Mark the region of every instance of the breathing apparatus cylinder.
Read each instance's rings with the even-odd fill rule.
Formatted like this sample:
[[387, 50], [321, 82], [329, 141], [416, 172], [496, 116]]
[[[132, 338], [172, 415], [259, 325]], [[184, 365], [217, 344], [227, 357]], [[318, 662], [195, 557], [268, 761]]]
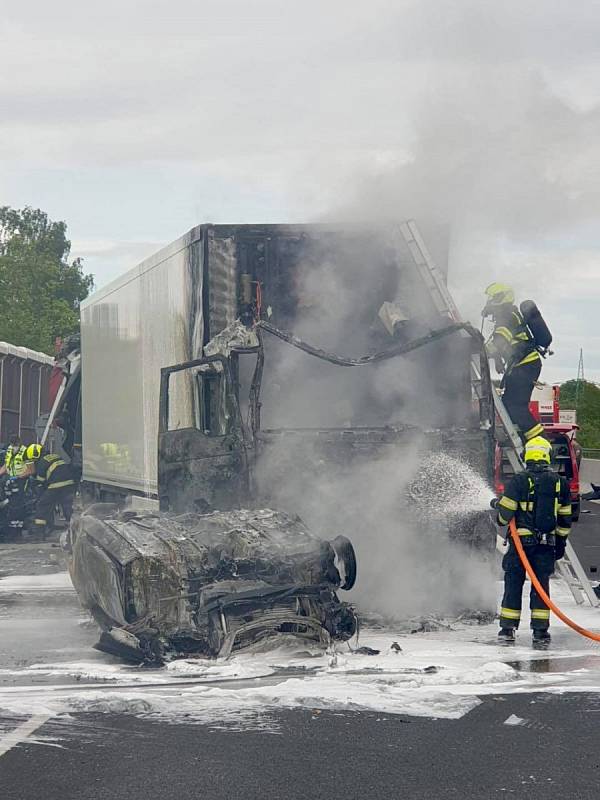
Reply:
[[545, 350], [552, 344], [552, 335], [536, 304], [530, 300], [525, 300], [520, 305], [520, 310], [524, 320], [530, 331], [535, 342], [536, 347]]

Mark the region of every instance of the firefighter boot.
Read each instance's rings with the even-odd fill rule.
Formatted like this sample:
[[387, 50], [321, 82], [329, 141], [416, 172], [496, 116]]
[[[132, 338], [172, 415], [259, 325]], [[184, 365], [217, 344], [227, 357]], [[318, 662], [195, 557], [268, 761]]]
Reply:
[[533, 629], [532, 634], [532, 642], [534, 646], [544, 647], [549, 645], [551, 641], [551, 635], [547, 629]]
[[498, 634], [498, 642], [504, 644], [515, 643], [515, 628], [501, 628]]

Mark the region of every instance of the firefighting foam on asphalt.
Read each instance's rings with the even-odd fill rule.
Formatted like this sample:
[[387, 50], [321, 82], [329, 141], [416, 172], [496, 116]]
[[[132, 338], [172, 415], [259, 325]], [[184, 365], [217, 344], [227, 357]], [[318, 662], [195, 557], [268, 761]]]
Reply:
[[[278, 730], [277, 713], [280, 709], [307, 708], [347, 712], [356, 710], [455, 719], [476, 708], [487, 694], [539, 691], [555, 693], [592, 691], [600, 679], [600, 654], [559, 623], [555, 635], [557, 654], [533, 653], [527, 640], [519, 641], [508, 651], [494, 642], [496, 626], [492, 620], [464, 615], [407, 620], [403, 623], [366, 622], [358, 641], [329, 652], [284, 637], [277, 646], [258, 647], [224, 659], [189, 658], [173, 660], [158, 670], [123, 664], [118, 658], [89, 649], [95, 634], [80, 609], [66, 572], [52, 575], [0, 579], [0, 605], [5, 633], [0, 650], [5, 665], [0, 671], [0, 707], [13, 718], [44, 717], [47, 727], [39, 742], [67, 742], [78, 732], [73, 715], [81, 712], [120, 713], [175, 723], [184, 716], [187, 722], [237, 730]], [[596, 611], [577, 608], [560, 584], [554, 592], [559, 602], [584, 621], [594, 624]], [[31, 650], [23, 640], [24, 635], [37, 637]], [[9, 603], [16, 622], [6, 626]], [[39, 591], [44, 591], [43, 607], [39, 602]]]

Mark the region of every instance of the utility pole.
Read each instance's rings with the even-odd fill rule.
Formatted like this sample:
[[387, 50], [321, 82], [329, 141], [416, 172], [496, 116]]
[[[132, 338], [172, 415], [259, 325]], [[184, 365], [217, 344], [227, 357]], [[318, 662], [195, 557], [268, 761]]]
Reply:
[[584, 369], [583, 350], [581, 347], [580, 352], [579, 361], [577, 375], [576, 387], [575, 392], [575, 410], [578, 411], [579, 401], [583, 396], [585, 380], [584, 373]]

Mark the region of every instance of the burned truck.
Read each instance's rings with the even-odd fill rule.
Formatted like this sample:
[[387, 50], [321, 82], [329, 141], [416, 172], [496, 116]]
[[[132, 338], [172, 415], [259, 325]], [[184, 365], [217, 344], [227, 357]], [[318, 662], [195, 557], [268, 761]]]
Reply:
[[[431, 262], [413, 223], [376, 229], [298, 225], [202, 225], [83, 302], [81, 349], [65, 359], [64, 393], [56, 407], [75, 461], [81, 461], [83, 501], [95, 503], [71, 528], [72, 580], [107, 635], [122, 630], [138, 639], [132, 649], [180, 652], [177, 642], [201, 641], [207, 653], [221, 652], [232, 625], [220, 613], [211, 617], [212, 633], [206, 634], [204, 585], [221, 581], [226, 595], [246, 594], [244, 601], [272, 620], [271, 634], [293, 629], [296, 635], [313, 637], [316, 624], [332, 639], [352, 636], [351, 612], [334, 595], [337, 588], [351, 588], [357, 570], [350, 543], [326, 532], [339, 546], [312, 543], [321, 560], [310, 581], [293, 567], [296, 556], [303, 562], [302, 547], [284, 565], [276, 538], [290, 542], [282, 512], [302, 512], [302, 493], [285, 491], [365, 461], [376, 463], [390, 452], [439, 450], [459, 456], [483, 476], [492, 474], [493, 430], [491, 387], [481, 336], [457, 318], [440, 275]], [[223, 523], [222, 536], [244, 539], [248, 529], [226, 515], [272, 508], [278, 534], [262, 542], [260, 563], [270, 556], [276, 569], [264, 571], [250, 554], [252, 578], [273, 586], [272, 596], [261, 584], [248, 596], [241, 562], [220, 577], [197, 570], [184, 552], [209, 547], [202, 532], [210, 519]], [[161, 563], [172, 575], [158, 584], [178, 586], [176, 603], [168, 594], [142, 604], [129, 598], [153, 595], [152, 579]], [[278, 622], [274, 609], [281, 591], [279, 573], [288, 575], [284, 617], [293, 605], [302, 623]], [[181, 627], [161, 615], [170, 602], [187, 609]], [[144, 530], [155, 551], [143, 570], [129, 566], [143, 563]], [[216, 552], [228, 552], [222, 541], [207, 559], [220, 563]], [[306, 592], [309, 585], [319, 587], [308, 604]], [[292, 494], [301, 508], [286, 507]], [[261, 630], [251, 613], [250, 630]], [[237, 643], [253, 638], [240, 634]], [[264, 597], [274, 600], [267, 610]]]
[[[481, 474], [493, 475], [493, 411], [480, 340], [461, 329], [439, 297], [439, 291], [396, 225], [379, 230], [301, 225], [202, 225], [82, 302], [81, 353], [81, 403], [67, 401], [75, 455], [82, 458], [83, 487], [93, 499], [115, 501], [131, 495], [159, 502], [163, 510], [184, 511], [269, 504], [269, 496], [257, 498], [252, 473], [260, 452], [285, 439], [295, 454], [289, 477], [302, 468], [303, 443], [310, 441], [325, 461], [344, 461], [419, 437], [423, 450], [433, 447], [459, 453]], [[482, 381], [478, 396], [473, 396], [472, 360], [477, 359]], [[238, 324], [252, 333], [247, 342], [228, 341]], [[186, 470], [201, 476], [195, 493], [186, 489]]]

